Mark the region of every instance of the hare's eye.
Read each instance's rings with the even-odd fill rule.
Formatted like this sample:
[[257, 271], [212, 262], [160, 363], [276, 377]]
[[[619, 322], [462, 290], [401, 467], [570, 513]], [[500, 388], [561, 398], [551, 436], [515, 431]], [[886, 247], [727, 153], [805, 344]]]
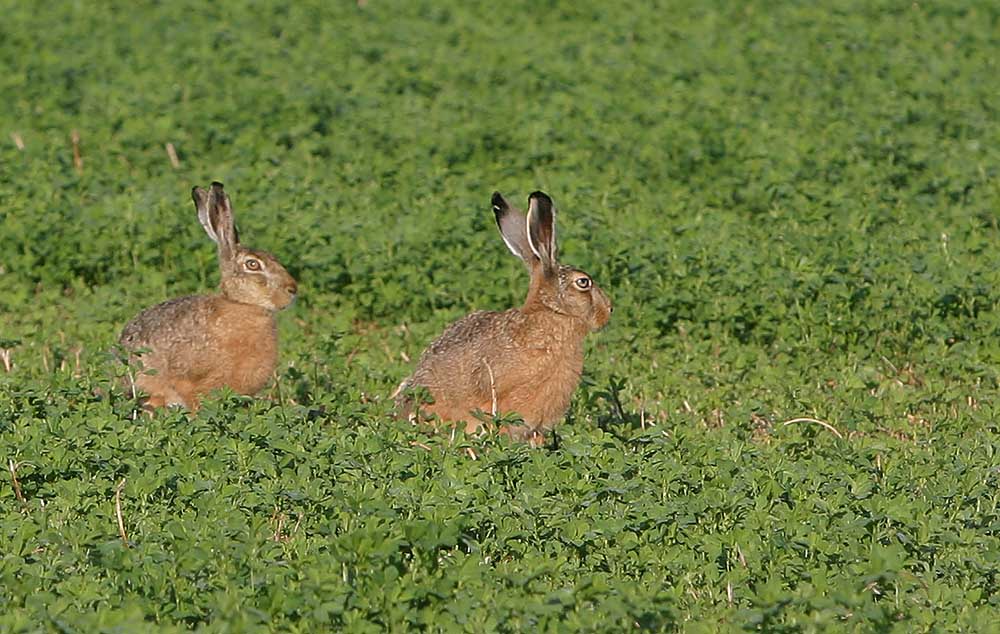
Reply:
[[591, 288], [592, 282], [590, 278], [584, 277], [580, 277], [575, 280], [575, 284], [579, 290], [587, 290]]
[[250, 271], [261, 271], [262, 266], [259, 260], [252, 258], [247, 258], [244, 263], [245, 268]]

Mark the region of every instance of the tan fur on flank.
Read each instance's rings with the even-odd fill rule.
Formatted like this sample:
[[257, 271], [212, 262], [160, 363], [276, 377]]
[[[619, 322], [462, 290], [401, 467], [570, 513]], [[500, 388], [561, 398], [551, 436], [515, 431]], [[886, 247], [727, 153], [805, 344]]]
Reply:
[[435, 401], [421, 409], [446, 421], [464, 422], [467, 433], [475, 431], [482, 423], [472, 412], [516, 413], [524, 419], [525, 427], [504, 430], [512, 436], [538, 444], [544, 432], [552, 429], [564, 416], [583, 369], [583, 342], [587, 333], [606, 326], [613, 307], [604, 292], [583, 272], [556, 261], [555, 210], [548, 196], [538, 191], [530, 195], [528, 216], [510, 206], [498, 192], [493, 195], [493, 208], [501, 234], [509, 249], [525, 262], [532, 278], [524, 306], [501, 312], [477, 311], [450, 325], [424, 352], [414, 373], [401, 384], [395, 396], [400, 413], [412, 413], [412, 397], [407, 393], [414, 387], [426, 387]]
[[272, 254], [240, 246], [229, 199], [220, 183], [213, 183], [211, 191], [195, 188], [192, 193], [200, 220], [207, 233], [218, 245], [221, 279], [218, 294], [190, 296], [167, 301], [142, 312], [123, 329], [119, 343], [131, 352], [130, 363], [142, 366], [142, 371], [134, 378], [135, 386], [147, 395], [145, 406], [149, 408], [177, 405], [196, 411], [202, 395], [224, 386], [240, 394], [253, 395], [267, 384], [276, 366], [278, 345], [275, 313], [292, 303], [297, 292], [296, 282]]

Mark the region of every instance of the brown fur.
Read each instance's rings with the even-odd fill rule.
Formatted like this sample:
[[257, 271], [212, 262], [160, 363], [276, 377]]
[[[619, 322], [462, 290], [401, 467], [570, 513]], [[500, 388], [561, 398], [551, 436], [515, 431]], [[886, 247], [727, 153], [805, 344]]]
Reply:
[[253, 395], [266, 385], [276, 367], [278, 346], [275, 313], [289, 305], [298, 291], [295, 281], [272, 255], [262, 251], [248, 249], [239, 244], [228, 198], [216, 182], [211, 193], [196, 188], [193, 195], [207, 233], [218, 243], [221, 277], [219, 293], [173, 299], [145, 310], [124, 328], [119, 343], [129, 351], [132, 362], [142, 366], [142, 372], [134, 378], [135, 387], [149, 395], [144, 404], [150, 408], [177, 405], [193, 410], [198, 408], [201, 396], [215, 389], [227, 387], [240, 394]]
[[[609, 320], [612, 307], [605, 293], [594, 284], [586, 292], [575, 287], [576, 279], [590, 277], [578, 269], [558, 264], [555, 259], [554, 208], [550, 220], [537, 226], [536, 237], [547, 244], [537, 245], [541, 258], [529, 249], [532, 242], [518, 235], [519, 227], [525, 225], [523, 217], [495, 193], [494, 206], [498, 225], [508, 247], [525, 261], [531, 274], [531, 284], [523, 306], [502, 312], [475, 312], [452, 324], [424, 352], [415, 371], [397, 390], [397, 405], [402, 413], [412, 409], [408, 388], [425, 387], [435, 401], [423, 409], [445, 421], [463, 422], [467, 432], [474, 432], [482, 423], [472, 412], [518, 413], [526, 423], [526, 427], [505, 430], [514, 437], [537, 442], [542, 432], [550, 430], [563, 419], [581, 375], [583, 366], [583, 341], [588, 332], [602, 328]], [[529, 210], [528, 220], [533, 219], [534, 204]]]

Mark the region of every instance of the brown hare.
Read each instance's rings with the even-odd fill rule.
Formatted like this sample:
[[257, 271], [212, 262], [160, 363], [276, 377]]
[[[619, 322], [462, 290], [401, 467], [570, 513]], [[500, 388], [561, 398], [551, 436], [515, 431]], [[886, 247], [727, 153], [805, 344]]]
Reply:
[[296, 282], [272, 254], [243, 247], [239, 241], [231, 205], [221, 183], [213, 182], [210, 191], [196, 187], [191, 191], [200, 223], [210, 238], [217, 244], [221, 278], [218, 293], [177, 298], [152, 307], [142, 312], [123, 329], [119, 342], [130, 354], [131, 360], [140, 359], [144, 371], [134, 378], [134, 386], [148, 395], [144, 405], [148, 408], [176, 405], [197, 411], [200, 397], [214, 389], [225, 387], [243, 395], [254, 395], [266, 385], [276, 367], [278, 342], [275, 313], [293, 303], [298, 289]]
[[422, 409], [445, 421], [464, 422], [467, 433], [475, 431], [482, 423], [472, 412], [517, 413], [526, 425], [501, 430], [513, 437], [536, 445], [564, 417], [583, 370], [583, 341], [588, 332], [599, 330], [609, 322], [612, 306], [609, 299], [585, 271], [557, 263], [555, 209], [549, 196], [539, 191], [530, 194], [527, 216], [510, 205], [498, 191], [492, 196], [492, 206], [501, 236], [511, 252], [524, 261], [530, 271], [530, 286], [523, 306], [501, 312], [477, 311], [450, 325], [423, 353], [413, 374], [402, 382], [395, 395], [398, 412], [410, 416], [413, 404], [412, 388], [425, 387], [434, 401]]

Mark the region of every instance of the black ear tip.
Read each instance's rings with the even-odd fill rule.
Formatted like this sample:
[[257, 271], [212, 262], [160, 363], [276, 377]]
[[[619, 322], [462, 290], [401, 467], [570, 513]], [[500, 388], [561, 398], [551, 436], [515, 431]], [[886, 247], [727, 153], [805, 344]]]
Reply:
[[211, 185], [213, 189], [218, 190], [222, 190], [224, 187], [222, 183], [217, 181], [213, 181]]
[[545, 193], [541, 191], [535, 191], [529, 195], [529, 202], [535, 199], [539, 200], [539, 202], [552, 206], [552, 199]]
[[491, 202], [494, 209], [501, 209], [507, 206], [507, 204], [505, 200], [499, 191], [494, 191], [492, 195]]

